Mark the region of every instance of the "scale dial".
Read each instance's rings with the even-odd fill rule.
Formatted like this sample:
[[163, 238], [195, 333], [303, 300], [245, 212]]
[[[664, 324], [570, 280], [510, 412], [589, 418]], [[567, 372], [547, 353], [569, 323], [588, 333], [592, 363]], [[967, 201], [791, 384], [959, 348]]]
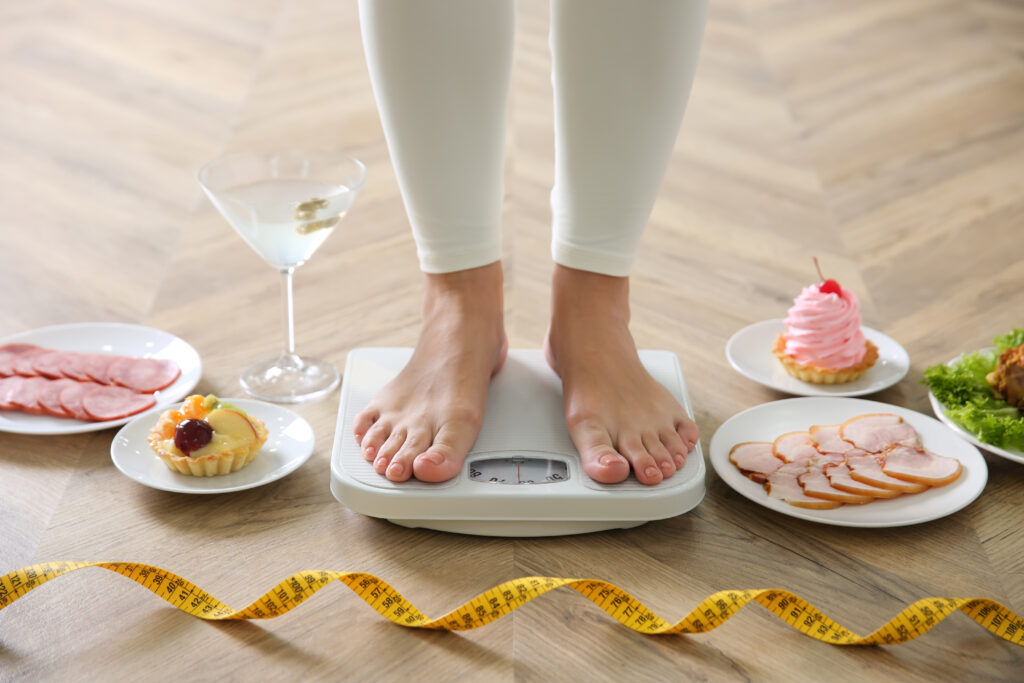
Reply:
[[533, 485], [566, 482], [569, 478], [568, 468], [565, 462], [544, 458], [515, 456], [507, 457], [482, 459], [474, 461], [469, 465], [469, 477], [472, 481], [510, 485]]

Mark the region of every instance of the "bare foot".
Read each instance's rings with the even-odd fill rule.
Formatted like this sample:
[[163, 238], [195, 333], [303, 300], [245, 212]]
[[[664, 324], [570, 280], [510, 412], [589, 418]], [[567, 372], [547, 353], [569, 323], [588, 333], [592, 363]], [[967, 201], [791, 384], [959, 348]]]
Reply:
[[628, 278], [608, 276], [555, 265], [552, 292], [552, 319], [545, 345], [546, 359], [562, 380], [567, 425], [572, 439], [581, 456], [584, 470], [595, 482], [616, 483], [628, 478], [631, 467], [640, 483], [653, 485], [672, 475], [684, 465], [686, 455], [699, 440], [698, 428], [671, 393], [652, 377], [641, 363], [629, 328]]
[[412, 476], [423, 481], [438, 482], [450, 479], [457, 475], [481, 428], [491, 376], [499, 370], [507, 354], [507, 339], [504, 331], [501, 263], [497, 262], [479, 268], [443, 274], [427, 274], [423, 311], [423, 327], [410, 361], [401, 372], [376, 395], [367, 408], [357, 415], [354, 424], [354, 435], [368, 461], [372, 461], [375, 471], [393, 481], [405, 481]]

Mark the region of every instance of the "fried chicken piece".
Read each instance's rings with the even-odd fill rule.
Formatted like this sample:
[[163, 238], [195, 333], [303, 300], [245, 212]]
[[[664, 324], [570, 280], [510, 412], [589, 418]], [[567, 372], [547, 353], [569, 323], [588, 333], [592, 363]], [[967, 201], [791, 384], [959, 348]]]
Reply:
[[987, 375], [986, 379], [996, 395], [1017, 408], [1024, 409], [1024, 345], [1007, 349], [1000, 354], [995, 370]]

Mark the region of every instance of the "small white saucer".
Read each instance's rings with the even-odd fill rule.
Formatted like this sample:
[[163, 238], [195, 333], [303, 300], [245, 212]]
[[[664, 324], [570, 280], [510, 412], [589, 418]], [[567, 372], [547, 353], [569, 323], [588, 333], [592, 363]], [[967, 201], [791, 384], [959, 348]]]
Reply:
[[[279, 406], [249, 399], [225, 397], [224, 402], [230, 403], [263, 421], [269, 430], [268, 440], [249, 465], [231, 474], [209, 477], [197, 477], [172, 472], [152, 450], [147, 441], [147, 434], [159, 417], [159, 412], [147, 413], [126, 424], [116, 435], [111, 446], [111, 457], [117, 469], [130, 478], [151, 488], [180, 493], [207, 494], [224, 493], [252, 488], [272, 482], [289, 474], [300, 466], [311, 456], [314, 446], [314, 431], [306, 420], [293, 412]], [[179, 408], [180, 404], [167, 408]]]
[[747, 378], [773, 389], [800, 396], [858, 396], [878, 392], [899, 382], [909, 372], [910, 362], [908, 354], [899, 343], [880, 332], [868, 327], [861, 328], [866, 338], [878, 347], [879, 359], [864, 375], [848, 383], [834, 385], [814, 384], [802, 381], [788, 374], [772, 352], [772, 346], [778, 334], [784, 332], [785, 325], [782, 319], [772, 319], [753, 324], [740, 330], [731, 337], [726, 346], [726, 356], [732, 367]]

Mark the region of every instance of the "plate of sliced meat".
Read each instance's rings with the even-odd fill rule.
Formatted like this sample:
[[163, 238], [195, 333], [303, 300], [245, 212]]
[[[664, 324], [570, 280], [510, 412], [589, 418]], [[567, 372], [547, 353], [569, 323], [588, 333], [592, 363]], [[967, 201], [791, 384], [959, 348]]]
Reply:
[[912, 525], [940, 518], [966, 507], [982, 493], [989, 473], [981, 453], [938, 420], [909, 409], [864, 399], [807, 397], [782, 400], [756, 406], [729, 419], [714, 434], [709, 448], [711, 463], [720, 478], [740, 494], [765, 507], [796, 518], [840, 526], [861, 527], [886, 527]]
[[184, 397], [197, 384], [203, 370], [198, 351], [181, 339], [164, 331], [139, 325], [119, 323], [76, 323], [39, 328], [0, 339], [0, 432], [48, 435], [87, 432], [123, 425], [138, 414], [162, 408]]

